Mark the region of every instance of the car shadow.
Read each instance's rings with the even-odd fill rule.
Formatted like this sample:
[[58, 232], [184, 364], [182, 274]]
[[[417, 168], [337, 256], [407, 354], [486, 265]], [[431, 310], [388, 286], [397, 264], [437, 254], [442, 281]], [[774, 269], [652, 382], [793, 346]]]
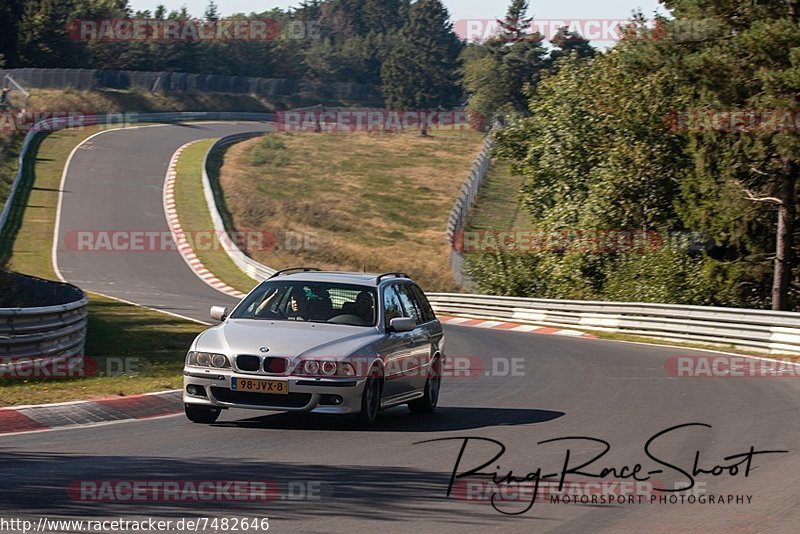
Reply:
[[[478, 429], [496, 427], [529, 425], [546, 422], [562, 417], [566, 413], [558, 411], [514, 408], [462, 407], [439, 407], [435, 414], [413, 415], [404, 407], [397, 407], [380, 413], [376, 424], [368, 429], [372, 432], [442, 432]], [[320, 414], [292, 413], [273, 413], [241, 420], [218, 422], [212, 426], [261, 429], [320, 430], [332, 431], [363, 430], [365, 428], [357, 424], [352, 416], [340, 416]]]

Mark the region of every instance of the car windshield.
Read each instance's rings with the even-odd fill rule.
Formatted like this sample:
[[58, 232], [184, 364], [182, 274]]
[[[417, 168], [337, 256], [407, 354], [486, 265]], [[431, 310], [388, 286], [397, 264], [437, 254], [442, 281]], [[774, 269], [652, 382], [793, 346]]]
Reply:
[[375, 326], [377, 322], [376, 303], [376, 290], [372, 287], [324, 282], [280, 281], [267, 281], [258, 286], [234, 311], [230, 318], [237, 319], [245, 319], [320, 322], [364, 327]]

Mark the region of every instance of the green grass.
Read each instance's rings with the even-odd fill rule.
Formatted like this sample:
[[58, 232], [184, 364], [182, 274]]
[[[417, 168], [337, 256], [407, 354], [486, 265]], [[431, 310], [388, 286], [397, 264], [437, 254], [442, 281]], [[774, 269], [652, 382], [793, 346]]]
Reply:
[[235, 265], [223, 248], [214, 230], [202, 186], [202, 166], [205, 155], [216, 140], [210, 139], [194, 143], [184, 150], [179, 158], [176, 168], [175, 197], [177, 210], [182, 228], [187, 232], [198, 231], [214, 233], [214, 243], [212, 248], [201, 250], [194, 248], [195, 253], [206, 268], [227, 284], [242, 292], [247, 293], [258, 283], [246, 275]]
[[[204, 327], [199, 324], [90, 293], [89, 322], [86, 355], [97, 358], [138, 358], [142, 365], [137, 373], [129, 376], [99, 377], [76, 380], [0, 380], [0, 406], [57, 402], [117, 395], [127, 395], [180, 387], [183, 358], [192, 340]], [[3, 236], [2, 249], [12, 270], [49, 279], [56, 279], [51, 263], [51, 251], [58, 194], [63, 168], [71, 149], [98, 129], [53, 132], [40, 140], [37, 152], [32, 155], [15, 210], [10, 232]]]
[[530, 229], [530, 222], [525, 209], [519, 200], [519, 193], [523, 183], [523, 177], [512, 175], [507, 162], [502, 160], [494, 160], [486, 180], [479, 192], [477, 203], [470, 217], [468, 226], [470, 230], [493, 230], [497, 231], [524, 230]]
[[24, 137], [22, 134], [11, 134], [0, 132], [0, 206], [2, 206], [6, 199], [17, 170], [17, 159]]
[[47, 279], [57, 279], [52, 267], [51, 258], [52, 241], [61, 179], [64, 165], [69, 154], [74, 147], [88, 137], [98, 131], [98, 127], [90, 127], [83, 130], [65, 130], [38, 137], [35, 149], [30, 152], [25, 164], [25, 172], [13, 207], [12, 216], [0, 243], [0, 248], [2, 259], [8, 260], [8, 269]]

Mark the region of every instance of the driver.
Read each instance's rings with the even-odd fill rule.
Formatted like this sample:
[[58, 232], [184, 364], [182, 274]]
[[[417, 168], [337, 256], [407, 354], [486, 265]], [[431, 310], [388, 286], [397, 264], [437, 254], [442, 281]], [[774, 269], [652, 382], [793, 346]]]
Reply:
[[289, 308], [287, 315], [290, 318], [301, 319], [305, 320], [308, 307], [308, 298], [302, 287], [298, 286], [293, 288], [290, 293]]

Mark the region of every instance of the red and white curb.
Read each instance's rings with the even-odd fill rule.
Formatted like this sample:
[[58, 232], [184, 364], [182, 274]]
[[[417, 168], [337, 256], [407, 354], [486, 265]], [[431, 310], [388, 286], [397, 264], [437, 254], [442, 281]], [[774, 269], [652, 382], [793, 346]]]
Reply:
[[186, 148], [201, 140], [196, 140], [181, 146], [172, 156], [165, 179], [163, 191], [163, 202], [165, 214], [171, 232], [179, 252], [192, 271], [209, 286], [225, 294], [242, 299], [245, 294], [229, 286], [219, 279], [204, 266], [192, 248], [181, 225], [177, 211], [174, 194], [177, 163], [181, 154]]
[[580, 338], [597, 339], [595, 335], [576, 330], [555, 328], [544, 326], [539, 326], [495, 320], [477, 319], [461, 317], [441, 316], [437, 316], [441, 323], [451, 325], [501, 330], [563, 336]]
[[74, 428], [89, 425], [107, 424], [175, 415], [183, 412], [181, 389], [162, 392], [94, 400], [4, 408], [0, 408], [0, 435], [43, 431], [64, 428]]

